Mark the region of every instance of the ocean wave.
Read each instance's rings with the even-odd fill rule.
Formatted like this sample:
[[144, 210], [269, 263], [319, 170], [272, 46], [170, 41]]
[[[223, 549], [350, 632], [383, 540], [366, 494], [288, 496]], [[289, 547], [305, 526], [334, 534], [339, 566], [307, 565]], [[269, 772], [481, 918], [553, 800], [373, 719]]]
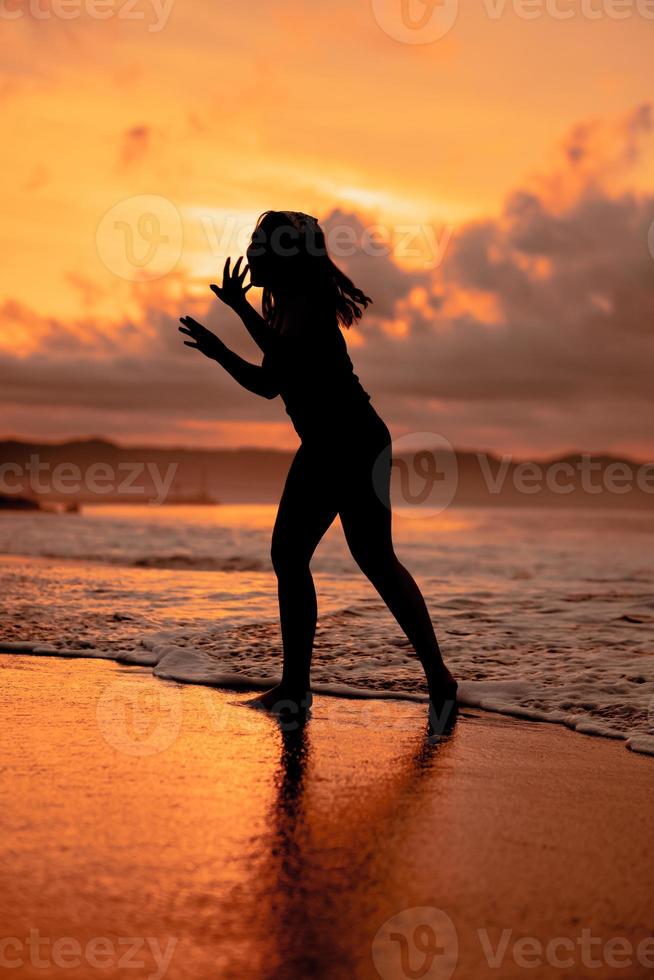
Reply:
[[[457, 515], [456, 521], [396, 523], [398, 554], [420, 581], [448, 665], [459, 681], [462, 704], [536, 721], [563, 724], [583, 734], [623, 739], [634, 751], [650, 752], [654, 738], [654, 606], [648, 545], [654, 524], [649, 514], [600, 525], [598, 516], [540, 514], [536, 523], [531, 515], [507, 513]], [[7, 652], [60, 656], [94, 657], [150, 667], [159, 678], [207, 685], [263, 687], [277, 679], [281, 659], [275, 583], [269, 559], [269, 535], [275, 508], [220, 509], [216, 513], [166, 514], [144, 509], [131, 515], [17, 517], [0, 521], [0, 549], [15, 555], [0, 562], [0, 619]], [[337, 525], [320, 545], [314, 565], [320, 610], [313, 673], [316, 691], [350, 697], [427, 699], [419, 663], [396, 623], [353, 564]], [[626, 525], [642, 534], [624, 533]]]
[[178, 554], [149, 556], [135, 559], [130, 563], [133, 567], [142, 568], [154, 568], [176, 570], [203, 571], [239, 572], [256, 572], [269, 570], [263, 561], [238, 555], [233, 555], [217, 558], [206, 557], [182, 554]]
[[62, 554], [50, 549], [44, 549], [38, 554], [29, 556], [55, 561], [93, 563], [145, 569], [157, 569], [181, 571], [254, 572], [271, 571], [271, 567], [262, 560], [240, 555], [229, 555], [221, 557], [213, 557], [187, 554], [149, 555], [133, 558], [126, 556], [107, 555], [103, 556], [89, 555], [82, 553]]
[[[614, 651], [586, 662], [578, 656], [554, 663], [541, 653], [540, 669], [532, 651], [525, 646], [523, 657], [498, 648], [492, 656], [465, 658], [450, 649], [449, 663], [459, 680], [459, 704], [531, 721], [562, 725], [585, 735], [623, 740], [631, 751], [654, 756], [654, 657], [641, 660], [638, 671], [634, 661]], [[232, 625], [222, 622], [211, 627], [163, 630], [139, 637], [129, 648], [85, 647], [29, 641], [0, 643], [0, 652], [27, 655], [106, 659], [127, 665], [147, 667], [162, 680], [238, 690], [263, 690], [279, 681], [281, 643], [277, 622], [270, 621]], [[322, 617], [317, 631], [314, 657], [313, 684], [314, 693], [352, 699], [390, 699], [427, 703], [427, 692], [409, 643], [400, 635], [389, 635], [381, 604], [374, 600], [342, 608]], [[448, 637], [458, 636], [460, 644], [468, 643], [470, 632], [447, 631]]]

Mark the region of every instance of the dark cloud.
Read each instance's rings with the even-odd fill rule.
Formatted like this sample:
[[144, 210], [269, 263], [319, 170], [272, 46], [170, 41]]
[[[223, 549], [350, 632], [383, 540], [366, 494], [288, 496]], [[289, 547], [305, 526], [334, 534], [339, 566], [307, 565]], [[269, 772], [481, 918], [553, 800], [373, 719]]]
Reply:
[[136, 125], [126, 130], [123, 136], [120, 151], [120, 167], [127, 168], [142, 161], [147, 154], [151, 146], [153, 133], [148, 125]]
[[433, 276], [429, 270], [407, 271], [398, 264], [394, 252], [402, 243], [402, 239], [421, 238], [419, 225], [410, 233], [394, 231], [391, 226], [380, 226], [371, 220], [367, 221], [358, 214], [335, 209], [323, 222], [326, 238], [334, 259], [358, 287], [373, 299], [374, 305], [371, 309], [377, 318], [391, 317], [398, 301], [410, 293], [417, 286], [429, 287]]
[[[651, 432], [654, 415], [651, 374], [654, 357], [654, 259], [648, 247], [648, 233], [654, 218], [654, 194], [638, 193], [626, 182], [629, 167], [636, 162], [639, 142], [652, 126], [651, 107], [644, 106], [609, 128], [595, 123], [577, 126], [562, 146], [561, 163], [545, 176], [511, 192], [499, 216], [467, 223], [455, 231], [442, 264], [436, 270], [406, 270], [392, 253], [337, 256], [340, 265], [375, 301], [358, 330], [360, 342], [351, 348], [357, 371], [396, 430], [438, 431], [457, 444], [497, 449], [654, 449]], [[17, 304], [6, 304], [0, 315], [7, 325], [20, 325], [40, 337], [38, 353], [17, 358], [7, 351], [0, 360], [3, 402], [34, 412], [41, 408], [45, 427], [49, 409], [106, 410], [172, 417], [222, 421], [276, 421], [283, 417], [282, 407], [247, 396], [216, 366], [180, 345], [176, 316], [189, 311], [247, 357], [258, 357], [237, 319], [217, 304], [187, 299], [174, 304], [153, 287], [139, 286], [142, 311], [140, 318], [102, 329], [90, 317], [72, 326], [39, 317]], [[359, 244], [367, 226], [363, 216], [335, 211], [325, 221], [326, 232], [349, 226]], [[88, 282], [75, 284], [88, 292]]]
[[[651, 430], [654, 419], [651, 372], [654, 355], [654, 260], [647, 243], [654, 216], [654, 195], [614, 189], [619, 159], [624, 169], [635, 162], [637, 140], [651, 128], [651, 110], [644, 106], [613, 129], [604, 154], [599, 150], [601, 127], [578, 128], [564, 145], [564, 155], [570, 159], [570, 145], [578, 148], [568, 166], [529, 187], [512, 192], [497, 219], [473, 222], [459, 229], [435, 278], [442, 304], [412, 311], [408, 336], [377, 335], [363, 354], [364, 373], [397, 419], [416, 416], [408, 407], [417, 399], [431, 399], [435, 406], [430, 418], [446, 421], [455, 438], [475, 438], [475, 424], [463, 406], [473, 406], [480, 415], [478, 429], [496, 428], [496, 438], [511, 442], [515, 432], [527, 445], [531, 436], [540, 443], [602, 446], [602, 429], [611, 445], [652, 444]], [[578, 182], [578, 162], [593, 147], [594, 158], [584, 164], [586, 176]], [[491, 318], [478, 316], [479, 305], [493, 309]]]

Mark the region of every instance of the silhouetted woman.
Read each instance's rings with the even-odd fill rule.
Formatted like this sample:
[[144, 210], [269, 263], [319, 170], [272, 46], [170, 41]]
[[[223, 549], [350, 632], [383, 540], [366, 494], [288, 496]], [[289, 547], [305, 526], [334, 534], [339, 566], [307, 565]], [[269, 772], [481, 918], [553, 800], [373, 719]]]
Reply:
[[[327, 253], [324, 235], [316, 219], [302, 213], [268, 211], [259, 219], [247, 251], [247, 266], [240, 257], [232, 270], [227, 259], [222, 286], [211, 285], [215, 294], [238, 314], [264, 356], [261, 366], [246, 362], [190, 316], [181, 318], [181, 332], [191, 339], [185, 343], [219, 362], [245, 389], [271, 400], [279, 394], [302, 442], [288, 473], [272, 537], [272, 561], [277, 577], [283, 649], [283, 670], [280, 684], [254, 701], [254, 705], [274, 711], [289, 703], [308, 708], [310, 701], [310, 670], [317, 614], [316, 594], [309, 565], [316, 547], [338, 514], [353, 558], [382, 597], [416, 651], [426, 675], [432, 707], [438, 716], [454, 705], [457, 685], [443, 662], [427, 608], [417, 584], [395, 555], [392, 541], [390, 495], [391, 437], [355, 374], [340, 327], [350, 328], [371, 300], [338, 269]], [[245, 295], [252, 285], [263, 287], [262, 316], [248, 303]], [[243, 284], [249, 270], [250, 285]]]

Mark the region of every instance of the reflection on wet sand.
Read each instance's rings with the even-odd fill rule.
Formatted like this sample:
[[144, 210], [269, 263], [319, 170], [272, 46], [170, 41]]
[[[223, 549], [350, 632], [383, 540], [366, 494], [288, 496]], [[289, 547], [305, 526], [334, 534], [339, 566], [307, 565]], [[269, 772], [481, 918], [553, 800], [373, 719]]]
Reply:
[[326, 793], [309, 723], [290, 730], [277, 724], [280, 753], [275, 779], [276, 793], [269, 812], [269, 831], [265, 845], [266, 853], [254, 872], [252, 907], [257, 913], [258, 945], [267, 952], [261, 963], [261, 977], [278, 977], [282, 969], [295, 976], [365, 976], [374, 973], [369, 952], [374, 938], [387, 915], [392, 915], [406, 907], [408, 896], [402, 885], [405, 874], [402, 865], [413, 837], [412, 824], [420, 823], [421, 797], [438, 792], [439, 768], [450, 748], [448, 739], [429, 740], [428, 731], [416, 732], [410, 749], [392, 759], [369, 760], [364, 786], [346, 776], [342, 789], [332, 786]]

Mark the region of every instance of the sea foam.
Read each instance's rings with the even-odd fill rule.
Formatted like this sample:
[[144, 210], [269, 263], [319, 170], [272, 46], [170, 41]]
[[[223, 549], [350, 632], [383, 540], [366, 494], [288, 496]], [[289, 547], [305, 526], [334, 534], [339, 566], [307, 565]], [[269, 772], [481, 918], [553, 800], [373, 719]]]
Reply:
[[[654, 573], [651, 566], [654, 522], [650, 514], [623, 515], [457, 511], [428, 520], [396, 520], [397, 552], [421, 584], [448, 665], [459, 681], [461, 704], [533, 721], [560, 724], [585, 735], [622, 739], [634, 752], [654, 753]], [[14, 555], [0, 560], [1, 619], [5, 653], [100, 658], [151, 668], [160, 679], [225, 687], [266, 688], [278, 678], [281, 660], [275, 584], [268, 553], [274, 508], [197, 509], [194, 513], [136, 508], [129, 512], [0, 517], [0, 548]], [[314, 564], [320, 611], [313, 668], [315, 691], [351, 698], [427, 700], [420, 667], [405, 637], [351, 560], [337, 525], [320, 545]]]

